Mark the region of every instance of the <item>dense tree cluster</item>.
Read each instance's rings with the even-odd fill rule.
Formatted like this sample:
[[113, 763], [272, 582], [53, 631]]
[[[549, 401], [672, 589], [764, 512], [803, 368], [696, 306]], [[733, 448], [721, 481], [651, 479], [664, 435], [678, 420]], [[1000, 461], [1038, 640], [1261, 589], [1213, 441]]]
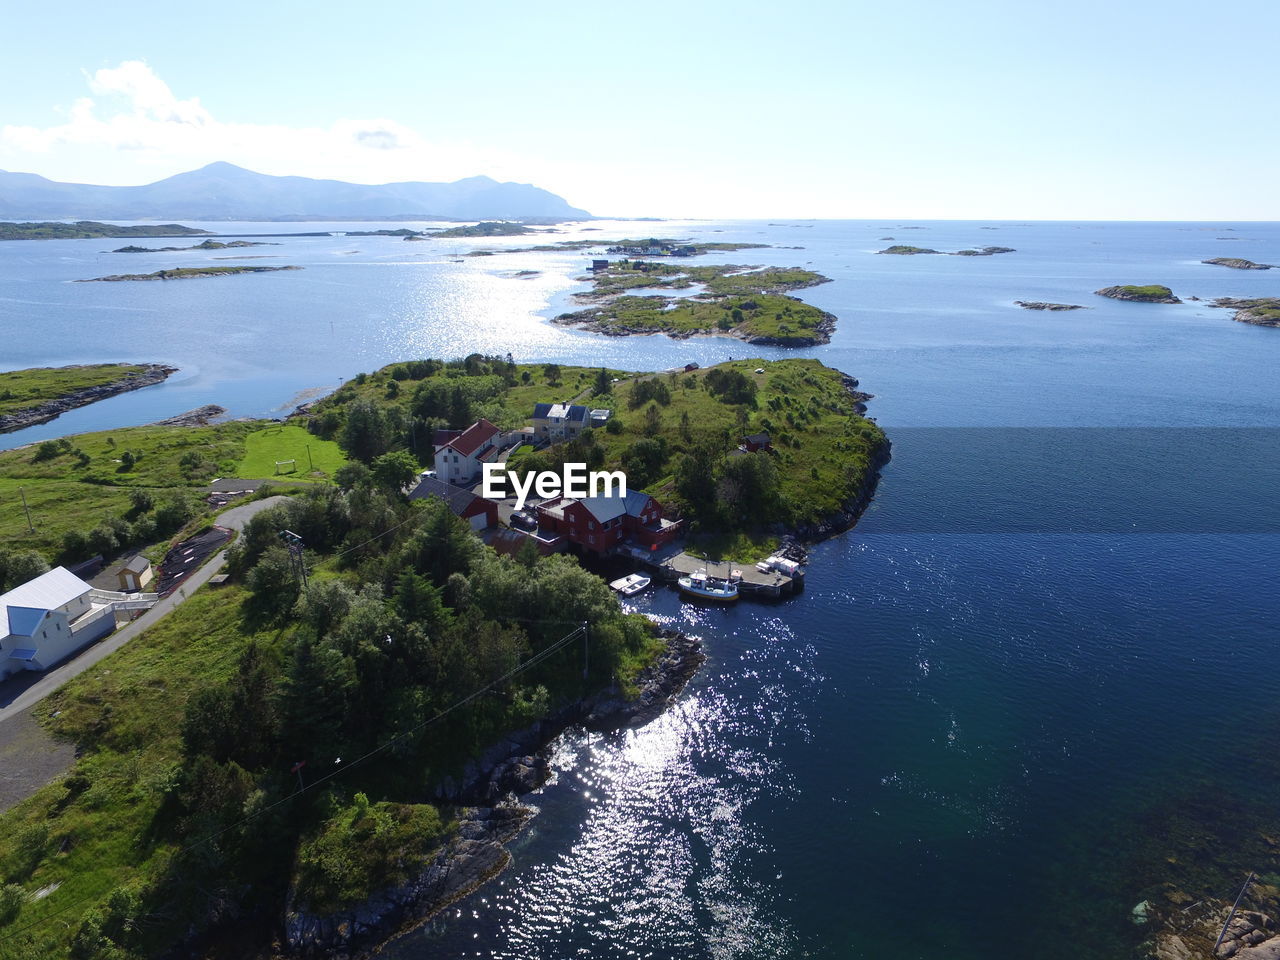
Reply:
[[[361, 877], [374, 884], [403, 868], [404, 845], [393, 838], [421, 835], [411, 824], [441, 830], [441, 818], [419, 806], [437, 782], [510, 730], [522, 728], [567, 701], [610, 682], [654, 642], [646, 621], [624, 615], [605, 584], [566, 556], [498, 556], [438, 499], [412, 502], [359, 476], [356, 483], [312, 491], [253, 517], [232, 549], [228, 569], [248, 587], [245, 622], [279, 629], [276, 643], [248, 643], [230, 680], [194, 695], [182, 720], [183, 757], [164, 812], [173, 839], [181, 843], [217, 833], [219, 842], [201, 850], [200, 890], [192, 890], [190, 863], [174, 869], [187, 895], [202, 898], [209, 922], [245, 907], [277, 905], [294, 863], [304, 893], [322, 904], [358, 895]], [[271, 808], [295, 789], [297, 763], [309, 781], [391, 744], [330, 785]], [[524, 671], [520, 666], [571, 634], [588, 623], [591, 674], [584, 678], [582, 643], [572, 642]], [[302, 536], [309, 573], [306, 591], [279, 536], [286, 529]], [[355, 873], [345, 878], [335, 866], [346, 857]], [[487, 691], [461, 709], [449, 709], [480, 689]], [[245, 813], [269, 808], [274, 812], [245, 822]]]

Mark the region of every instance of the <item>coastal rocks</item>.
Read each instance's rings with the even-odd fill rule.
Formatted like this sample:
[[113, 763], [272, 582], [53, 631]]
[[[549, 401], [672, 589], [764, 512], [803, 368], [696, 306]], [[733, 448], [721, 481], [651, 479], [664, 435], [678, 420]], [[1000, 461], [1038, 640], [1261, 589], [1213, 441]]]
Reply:
[[162, 364], [148, 364], [141, 372], [127, 374], [117, 381], [111, 383], [89, 388], [46, 401], [36, 406], [0, 416], [0, 433], [11, 432], [50, 421], [65, 412], [127, 392], [163, 382], [167, 377], [176, 372], [178, 368]]
[[638, 695], [631, 699], [624, 699], [616, 688], [598, 695], [587, 703], [588, 710], [582, 722], [587, 729], [598, 731], [609, 731], [647, 723], [660, 714], [674, 699], [706, 659], [698, 640], [678, 633], [666, 632], [667, 650], [637, 678]]
[[[1233, 915], [1231, 901], [1210, 899], [1196, 902], [1187, 907], [1161, 908], [1149, 901], [1142, 902], [1144, 923], [1149, 923], [1156, 931], [1144, 945], [1146, 958], [1154, 960], [1280, 960], [1280, 930], [1269, 911], [1274, 905], [1271, 888], [1263, 886], [1261, 893], [1262, 909], [1241, 908]], [[1134, 908], [1134, 922], [1138, 923], [1138, 909]], [[1214, 948], [1221, 933], [1221, 944]]]
[[328, 914], [314, 914], [290, 897], [284, 920], [285, 945], [290, 956], [349, 960], [383, 943], [397, 933], [408, 930], [469, 893], [503, 870], [512, 858], [504, 845], [516, 836], [536, 813], [524, 806], [502, 806], [488, 809], [464, 808], [457, 810], [457, 831], [454, 838], [442, 847], [428, 865], [408, 882], [379, 892], [357, 907]]
[[876, 252], [880, 254], [895, 255], [949, 255], [973, 257], [982, 256], [992, 256], [998, 254], [1017, 252], [1014, 248], [998, 246], [987, 246], [975, 249], [967, 249], [951, 252], [905, 245], [895, 245]]
[[215, 404], [208, 404], [190, 411], [165, 419], [156, 422], [151, 425], [160, 426], [205, 426], [213, 419], [221, 416], [227, 413], [227, 409]]
[[1034, 301], [1029, 302], [1027, 301], [1015, 300], [1014, 304], [1025, 309], [1040, 311], [1068, 311], [1082, 309], [1087, 309], [1081, 305]]
[[1151, 303], [1178, 304], [1183, 302], [1173, 294], [1169, 287], [1158, 285], [1116, 285], [1095, 291], [1096, 295], [1125, 301]]
[[1266, 298], [1243, 299], [1224, 297], [1215, 299], [1210, 305], [1218, 308], [1235, 309], [1233, 320], [1267, 327], [1280, 328], [1280, 298], [1274, 297]]
[[1270, 269], [1275, 265], [1256, 263], [1247, 259], [1237, 258], [1212, 258], [1201, 261], [1203, 264], [1216, 265], [1237, 269], [1248, 270], [1266, 270]]

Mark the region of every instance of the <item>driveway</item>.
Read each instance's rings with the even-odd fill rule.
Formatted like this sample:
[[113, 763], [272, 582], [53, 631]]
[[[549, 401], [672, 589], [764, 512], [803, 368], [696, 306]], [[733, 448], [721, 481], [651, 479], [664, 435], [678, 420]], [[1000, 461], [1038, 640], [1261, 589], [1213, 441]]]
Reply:
[[[117, 650], [172, 611], [192, 593], [220, 571], [226, 560], [226, 550], [220, 552], [197, 571], [189, 576], [179, 589], [159, 602], [136, 620], [119, 629], [100, 642], [84, 650], [77, 656], [44, 673], [19, 674], [0, 685], [0, 743], [5, 740], [4, 724], [55, 690], [67, 681], [93, 666]], [[224, 512], [218, 518], [218, 524], [240, 532], [252, 516], [287, 499], [281, 495], [242, 505]]]

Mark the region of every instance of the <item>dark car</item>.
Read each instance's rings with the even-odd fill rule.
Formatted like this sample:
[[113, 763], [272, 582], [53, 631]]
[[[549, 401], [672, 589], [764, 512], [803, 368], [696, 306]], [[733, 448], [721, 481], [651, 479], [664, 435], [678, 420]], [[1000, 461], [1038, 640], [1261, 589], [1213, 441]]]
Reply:
[[515, 511], [511, 516], [510, 522], [513, 527], [517, 527], [528, 530], [532, 530], [537, 528], [538, 523], [535, 517], [529, 513], [524, 511]]

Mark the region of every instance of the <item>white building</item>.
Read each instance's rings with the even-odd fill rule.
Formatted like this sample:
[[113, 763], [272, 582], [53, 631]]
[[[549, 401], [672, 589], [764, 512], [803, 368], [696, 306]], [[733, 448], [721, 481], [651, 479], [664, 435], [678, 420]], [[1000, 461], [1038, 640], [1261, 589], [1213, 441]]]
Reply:
[[479, 477], [484, 462], [496, 462], [501, 451], [503, 438], [498, 428], [488, 420], [482, 419], [454, 436], [452, 431], [444, 432], [434, 449], [434, 468], [440, 480], [453, 484], [466, 484]]
[[62, 567], [58, 567], [0, 596], [0, 679], [22, 670], [45, 670], [92, 642], [111, 632], [115, 626], [115, 611], [112, 602], [97, 602], [91, 598], [92, 587]]

